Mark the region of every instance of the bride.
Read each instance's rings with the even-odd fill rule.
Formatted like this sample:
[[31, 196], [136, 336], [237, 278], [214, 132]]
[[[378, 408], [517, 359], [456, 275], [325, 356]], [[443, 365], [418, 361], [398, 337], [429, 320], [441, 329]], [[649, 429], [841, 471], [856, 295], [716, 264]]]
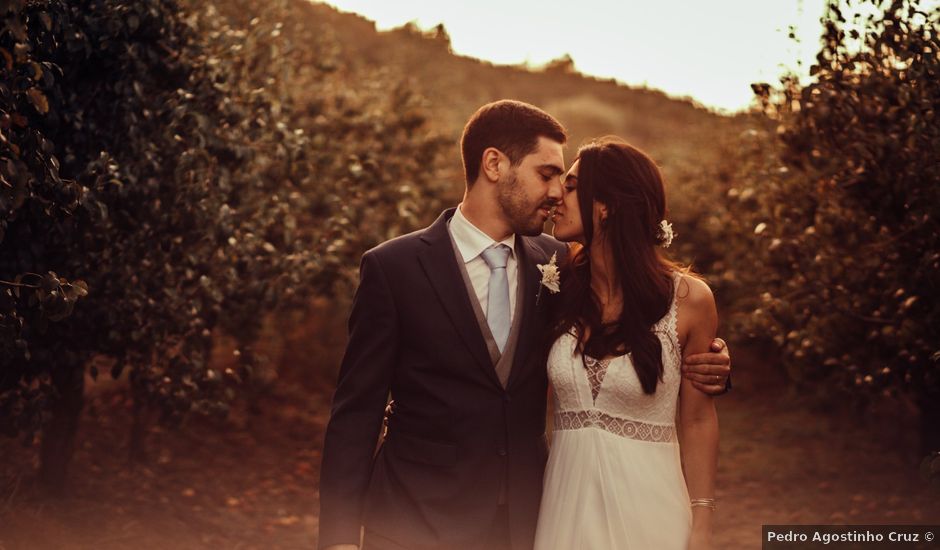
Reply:
[[717, 311], [712, 293], [704, 282], [665, 258], [659, 248], [672, 242], [671, 226], [665, 220], [665, 193], [661, 174], [653, 161], [642, 152], [616, 138], [605, 138], [582, 147], [566, 177], [564, 198], [554, 216], [554, 236], [561, 241], [577, 242], [561, 275], [561, 291], [553, 305], [554, 326], [548, 353], [548, 370], [553, 392], [555, 432], [545, 475], [535, 549], [633, 550], [710, 549], [719, 423], [712, 399], [680, 376], [682, 356], [707, 351], [717, 329]]

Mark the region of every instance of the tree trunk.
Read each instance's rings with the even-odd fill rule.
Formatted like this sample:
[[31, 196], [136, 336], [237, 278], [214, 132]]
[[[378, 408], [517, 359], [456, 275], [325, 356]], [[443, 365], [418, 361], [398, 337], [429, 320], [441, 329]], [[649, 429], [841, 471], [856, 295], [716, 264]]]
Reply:
[[52, 382], [57, 392], [51, 405], [51, 420], [43, 429], [40, 455], [41, 461], [39, 479], [44, 488], [53, 493], [63, 493], [66, 487], [68, 470], [74, 451], [75, 440], [84, 403], [83, 397], [84, 383], [84, 369], [82, 365], [63, 365], [52, 371]]
[[147, 414], [147, 406], [145, 402], [145, 397], [141, 395], [137, 392], [133, 392], [133, 400], [132, 409], [133, 411], [129, 442], [129, 452], [128, 459], [133, 464], [141, 464], [147, 462], [147, 437], [149, 424]]

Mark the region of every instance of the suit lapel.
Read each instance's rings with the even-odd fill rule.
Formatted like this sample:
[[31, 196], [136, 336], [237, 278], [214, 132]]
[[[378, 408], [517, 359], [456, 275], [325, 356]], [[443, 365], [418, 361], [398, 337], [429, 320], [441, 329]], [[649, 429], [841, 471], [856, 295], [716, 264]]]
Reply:
[[454, 209], [448, 209], [427, 229], [421, 239], [428, 245], [418, 254], [418, 260], [454, 326], [478, 364], [484, 372], [498, 387], [502, 387], [495, 371], [483, 336], [458, 265], [450, 235], [447, 226], [447, 221], [453, 215]]
[[521, 376], [530, 355], [541, 341], [539, 331], [541, 325], [538, 320], [537, 298], [541, 279], [537, 264], [545, 262], [544, 254], [531, 244], [528, 238], [521, 236], [516, 237], [522, 240], [521, 254], [519, 260], [519, 269], [524, 271], [523, 286], [519, 295], [524, 300], [520, 331], [512, 369], [507, 385], [507, 389], [511, 387], [513, 382]]

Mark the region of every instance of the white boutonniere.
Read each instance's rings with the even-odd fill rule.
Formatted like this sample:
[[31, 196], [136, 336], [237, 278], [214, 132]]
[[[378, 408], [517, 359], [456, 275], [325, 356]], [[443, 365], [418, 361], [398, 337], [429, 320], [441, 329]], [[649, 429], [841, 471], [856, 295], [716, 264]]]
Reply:
[[541, 297], [542, 287], [546, 288], [553, 294], [560, 292], [560, 271], [557, 264], [557, 251], [552, 256], [547, 264], [536, 264], [542, 275], [538, 297]]

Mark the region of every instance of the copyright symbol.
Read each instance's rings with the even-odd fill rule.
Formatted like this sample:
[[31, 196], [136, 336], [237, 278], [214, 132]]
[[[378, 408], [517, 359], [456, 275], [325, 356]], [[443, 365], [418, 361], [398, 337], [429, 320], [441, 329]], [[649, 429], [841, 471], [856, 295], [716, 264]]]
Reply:
[[932, 532], [926, 532], [924, 536], [924, 539], [929, 542], [934, 540], [934, 533]]

